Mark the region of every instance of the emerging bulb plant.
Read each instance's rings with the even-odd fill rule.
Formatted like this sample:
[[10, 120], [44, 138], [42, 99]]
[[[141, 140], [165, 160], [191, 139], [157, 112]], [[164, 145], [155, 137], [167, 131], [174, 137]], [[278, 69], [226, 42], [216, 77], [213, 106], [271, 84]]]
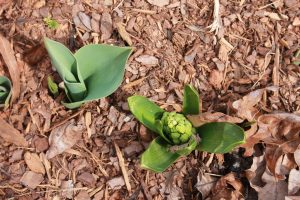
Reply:
[[58, 72], [64, 83], [65, 92], [68, 99], [67, 102], [62, 102], [66, 107], [71, 109], [79, 107], [83, 103], [102, 98], [112, 94], [120, 85], [124, 75], [126, 62], [133, 49], [129, 47], [120, 47], [101, 44], [90, 44], [81, 48], [74, 54], [66, 47], [61, 43], [45, 38], [44, 40], [45, 46], [49, 54], [52, 63]]
[[179, 114], [175, 112], [164, 112], [161, 120], [163, 127], [163, 131], [172, 144], [177, 145], [183, 144], [187, 142], [195, 132], [195, 127], [194, 129], [191, 123], [183, 114]]
[[186, 85], [184, 89], [183, 109], [183, 113], [167, 112], [162, 109], [154, 103], [142, 96], [135, 95], [128, 98], [128, 102], [130, 110], [137, 119], [150, 130], [158, 134], [158, 137], [151, 142], [148, 148], [143, 154], [141, 158], [141, 167], [157, 172], [162, 172], [165, 170], [180, 157], [189, 155], [192, 151], [196, 149], [201, 151], [205, 151], [213, 153], [227, 153], [237, 146], [245, 142], [245, 137], [244, 130], [240, 127], [234, 124], [225, 122], [213, 122], [207, 123], [198, 127], [194, 127], [192, 123], [188, 120], [188, 116], [193, 115], [200, 115], [199, 96], [196, 90], [191, 85]]
[[5, 108], [8, 107], [9, 103], [12, 93], [12, 86], [11, 82], [8, 78], [4, 76], [0, 76], [0, 108], [3, 107]]

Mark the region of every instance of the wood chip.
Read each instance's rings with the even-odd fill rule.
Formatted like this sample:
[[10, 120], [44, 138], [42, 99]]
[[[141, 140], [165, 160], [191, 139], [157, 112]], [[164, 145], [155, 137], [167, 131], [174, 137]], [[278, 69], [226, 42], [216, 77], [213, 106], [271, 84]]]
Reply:
[[86, 112], [85, 115], [85, 126], [86, 124], [88, 138], [90, 138], [92, 134], [92, 132], [90, 126], [92, 121], [91, 118], [91, 112]]
[[16, 59], [14, 55], [14, 52], [11, 47], [10, 43], [5, 37], [0, 34], [0, 54], [2, 55], [4, 62], [5, 62], [9, 72], [10, 76], [12, 80], [13, 87], [12, 92], [12, 96], [11, 103], [15, 101], [19, 96], [20, 92], [20, 73], [18, 65]]
[[0, 118], [0, 136], [6, 141], [10, 143], [12, 143], [18, 146], [28, 147], [28, 144], [24, 137], [20, 132], [5, 121], [4, 120]]
[[120, 23], [120, 22], [116, 24], [118, 31], [123, 40], [124, 40], [128, 43], [127, 44], [131, 46], [133, 44], [131, 39], [130, 36], [126, 30], [124, 25], [122, 24], [124, 23]]
[[25, 172], [20, 181], [21, 183], [22, 184], [27, 187], [31, 189], [34, 189], [44, 180], [43, 175], [30, 171], [26, 171], [28, 172]]
[[131, 192], [131, 187], [128, 174], [125, 166], [125, 162], [121, 151], [118, 145], [114, 142], [114, 144], [116, 151], [119, 162], [119, 165], [120, 167], [124, 178], [125, 184], [129, 193]]
[[45, 174], [45, 170], [44, 166], [41, 161], [38, 155], [39, 154], [27, 152], [24, 154], [24, 158], [26, 165], [27, 163], [28, 168], [34, 172], [42, 174]]

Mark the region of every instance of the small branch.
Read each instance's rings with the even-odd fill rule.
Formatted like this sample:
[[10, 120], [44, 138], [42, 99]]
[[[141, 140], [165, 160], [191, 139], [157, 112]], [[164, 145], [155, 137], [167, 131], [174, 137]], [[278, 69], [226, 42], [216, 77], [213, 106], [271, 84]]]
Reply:
[[219, 0], [214, 0], [214, 7], [213, 18], [213, 22], [210, 26], [206, 27], [210, 29], [210, 32], [215, 32], [215, 35], [217, 35], [219, 30], [221, 27], [222, 26], [221, 21], [219, 14], [220, 6]]

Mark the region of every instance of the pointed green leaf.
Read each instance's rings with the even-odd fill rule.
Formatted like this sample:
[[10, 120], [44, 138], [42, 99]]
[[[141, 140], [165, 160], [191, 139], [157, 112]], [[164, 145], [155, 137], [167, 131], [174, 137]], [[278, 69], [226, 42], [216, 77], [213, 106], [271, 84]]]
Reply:
[[238, 126], [234, 124], [225, 122], [213, 122], [211, 123], [207, 123], [197, 128], [196, 129], [201, 139], [199, 146], [199, 150], [208, 152], [213, 153], [225, 153], [229, 152], [234, 148], [239, 145], [245, 143], [245, 137], [244, 130]]
[[162, 129], [162, 125], [160, 121], [160, 120], [162, 116], [165, 111], [158, 106], [154, 103], [146, 98], [146, 97], [135, 95], [128, 98], [128, 102], [129, 108], [133, 115], [144, 125], [152, 131], [157, 133], [163, 137], [164, 139], [168, 141], [168, 140], [163, 134]]
[[162, 172], [165, 170], [172, 164], [180, 157], [180, 154], [169, 151], [170, 146], [163, 138], [159, 137], [158, 137], [152, 141], [149, 146], [147, 150], [142, 154], [141, 161], [141, 167], [151, 170], [155, 172]]
[[8, 107], [10, 98], [11, 98], [12, 90], [12, 86], [11, 82], [8, 78], [4, 76], [0, 76], [0, 108], [3, 107]]
[[296, 59], [293, 63], [296, 65], [300, 65], [300, 49], [296, 52], [295, 57]]
[[59, 95], [58, 86], [54, 81], [52, 77], [50, 76], [49, 75], [47, 79], [48, 85], [49, 90], [54, 97], [57, 97]]
[[78, 50], [74, 55], [63, 45], [47, 38], [45, 38], [45, 45], [54, 66], [64, 81], [65, 87], [65, 91], [70, 101], [71, 102], [62, 102], [65, 106], [72, 109], [78, 107], [83, 103], [102, 98], [107, 96], [114, 92], [121, 84], [124, 75], [126, 62], [133, 49], [126, 47], [121, 47], [99, 44], [93, 44], [87, 45]]
[[199, 95], [197, 91], [190, 85], [186, 85], [184, 89], [183, 109], [183, 114], [186, 115], [196, 115], [200, 113], [200, 108]]

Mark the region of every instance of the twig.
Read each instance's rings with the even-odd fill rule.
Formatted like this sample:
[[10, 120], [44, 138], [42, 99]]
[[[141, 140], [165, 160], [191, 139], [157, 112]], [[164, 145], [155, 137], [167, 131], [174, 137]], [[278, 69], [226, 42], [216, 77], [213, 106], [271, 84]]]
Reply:
[[91, 155], [93, 160], [97, 163], [95, 164], [98, 164], [99, 169], [105, 177], [109, 177], [108, 173], [106, 171], [102, 166], [98, 158], [90, 151], [85, 147], [84, 146], [80, 146], [78, 145], [79, 147], [83, 149]]
[[216, 35], [218, 34], [218, 30], [220, 29], [222, 25], [221, 24], [220, 16], [219, 15], [220, 5], [219, 0], [214, 0], [214, 6], [213, 19], [213, 23], [206, 28], [210, 28], [210, 32], [215, 32], [215, 36]]
[[129, 193], [131, 192], [131, 186], [129, 180], [128, 174], [126, 169], [125, 164], [124, 157], [123, 159], [122, 153], [118, 145], [114, 142], [114, 144], [116, 151], [119, 162], [119, 165], [120, 167], [124, 178], [125, 184]]

